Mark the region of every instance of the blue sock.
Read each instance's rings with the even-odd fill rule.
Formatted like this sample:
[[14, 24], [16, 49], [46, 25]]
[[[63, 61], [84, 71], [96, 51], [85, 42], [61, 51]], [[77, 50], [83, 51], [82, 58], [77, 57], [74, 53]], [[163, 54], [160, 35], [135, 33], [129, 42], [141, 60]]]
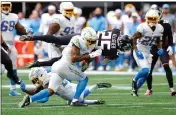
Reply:
[[84, 80], [80, 81], [79, 82], [77, 86], [76, 91], [74, 98], [75, 99], [79, 99], [80, 96], [84, 90], [87, 85], [88, 81], [88, 77], [87, 76]]
[[[10, 84], [12, 85], [16, 85], [15, 81], [11, 79], [10, 80]], [[17, 70], [15, 68], [13, 71], [16, 76], [17, 74]]]
[[141, 77], [143, 78], [138, 79], [137, 84], [137, 89], [139, 89], [145, 82], [146, 78], [145, 77]]
[[138, 79], [142, 78], [140, 77], [145, 77], [147, 75], [148, 77], [149, 69], [150, 68], [142, 68], [138, 73], [133, 79], [133, 81], [138, 81]]
[[91, 92], [90, 93], [89, 89], [88, 89], [84, 91], [84, 98], [88, 96]]
[[49, 97], [46, 97], [37, 101], [39, 103], [46, 103], [49, 99]]
[[32, 102], [43, 99], [44, 98], [49, 97], [50, 94], [48, 89], [43, 89], [45, 90], [42, 90], [36, 94], [32, 96], [31, 97]]

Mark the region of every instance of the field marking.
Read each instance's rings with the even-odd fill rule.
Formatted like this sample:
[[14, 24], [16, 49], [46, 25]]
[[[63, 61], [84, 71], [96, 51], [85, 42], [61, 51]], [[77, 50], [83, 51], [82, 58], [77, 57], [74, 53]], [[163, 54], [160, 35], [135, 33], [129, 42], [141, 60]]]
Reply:
[[[85, 71], [85, 74], [90, 75], [134, 75], [138, 73], [136, 72], [123, 72], [109, 71]], [[164, 76], [165, 74], [165, 72], [153, 72], [153, 75], [161, 76], [160, 75]], [[27, 69], [23, 70], [18, 70], [18, 73], [29, 73], [30, 71], [30, 69], [27, 70]], [[176, 72], [173, 72], [173, 75], [176, 75]]]
[[176, 109], [176, 108], [161, 108], [164, 109], [171, 110]]
[[[137, 108], [144, 107], [144, 105], [175, 105], [176, 103], [123, 103], [121, 104], [112, 104], [98, 105], [90, 105], [87, 107], [96, 107], [94, 106], [99, 107], [97, 106], [101, 107], [114, 106], [121, 106], [119, 107], [115, 107], [118, 108], [134, 108], [139, 107]], [[47, 106], [45, 105], [41, 105], [37, 106], [31, 106], [23, 108], [16, 108], [18, 107], [12, 108], [1, 108], [4, 109], [39, 109], [37, 108], [45, 109], [49, 109], [53, 108], [51, 109], [66, 108], [71, 106], [67, 105], [53, 105], [55, 106], [51, 105], [52, 106], [48, 105]], [[176, 108], [161, 108], [164, 109], [176, 109]]]
[[[113, 89], [126, 90], [131, 90], [131, 85], [129, 84], [121, 84], [117, 85], [112, 85], [112, 87], [108, 89]], [[167, 83], [155, 83], [151, 85], [155, 86], [164, 86], [169, 84]], [[29, 88], [34, 88], [36, 87], [32, 84], [26, 84], [26, 87]], [[2, 88], [10, 88], [10, 85], [1, 85]], [[18, 86], [17, 84], [16, 88], [20, 88], [19, 84]], [[88, 87], [92, 86], [93, 85], [89, 85]], [[144, 84], [145, 87], [147, 84]], [[105, 89], [107, 88], [103, 88], [101, 89]], [[142, 90], [142, 89], [143, 88], [139, 89]]]

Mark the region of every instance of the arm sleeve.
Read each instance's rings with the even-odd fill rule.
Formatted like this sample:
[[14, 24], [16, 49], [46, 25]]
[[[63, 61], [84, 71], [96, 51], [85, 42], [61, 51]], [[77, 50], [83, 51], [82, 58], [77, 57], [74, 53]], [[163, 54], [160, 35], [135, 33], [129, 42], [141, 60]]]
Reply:
[[167, 26], [168, 24], [167, 28], [168, 38], [169, 46], [172, 46], [173, 44], [173, 37], [171, 27], [171, 26], [168, 22]]

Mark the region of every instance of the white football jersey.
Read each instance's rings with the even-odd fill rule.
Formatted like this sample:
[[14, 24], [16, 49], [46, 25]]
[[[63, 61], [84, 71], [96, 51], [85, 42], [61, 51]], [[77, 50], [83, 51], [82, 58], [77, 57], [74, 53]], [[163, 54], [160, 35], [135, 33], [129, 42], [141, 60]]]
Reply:
[[51, 22], [52, 23], [56, 23], [60, 25], [60, 27], [59, 31], [55, 34], [53, 35], [57, 36], [61, 36], [74, 33], [74, 24], [75, 20], [74, 17], [73, 17], [69, 19], [66, 18], [63, 14], [59, 14], [58, 16], [53, 18]]
[[18, 16], [17, 15], [13, 13], [8, 13], [10, 14], [6, 15], [3, 13], [1, 13], [1, 19], [2, 17], [1, 22], [1, 30], [3, 38], [9, 45], [13, 45], [14, 43], [14, 35], [13, 31], [15, 28], [16, 23], [17, 25], [18, 20]]
[[60, 14], [57, 14], [49, 15], [49, 13], [45, 13], [43, 14], [42, 14], [41, 18], [41, 22], [39, 30], [40, 33], [43, 33], [43, 35], [46, 35], [47, 32], [52, 19], [60, 16], [58, 15]]
[[143, 36], [139, 39], [137, 44], [138, 50], [142, 51], [146, 51], [149, 52], [152, 46], [152, 45], [156, 44], [156, 41], [161, 40], [162, 40], [162, 37], [164, 29], [162, 25], [161, 24], [157, 24], [156, 27], [156, 29], [154, 31], [149, 27], [147, 23], [142, 23], [137, 27], [137, 31], [141, 33], [142, 35]]
[[76, 46], [80, 49], [80, 53], [81, 55], [92, 52], [92, 50], [95, 48], [89, 48], [86, 46], [86, 42], [82, 39], [80, 35], [77, 35], [73, 37], [67, 46], [67, 48], [66, 46], [62, 53], [62, 58], [60, 59], [66, 61], [71, 64], [72, 64], [71, 57], [71, 51], [73, 44]]
[[83, 29], [85, 22], [86, 24], [86, 19], [83, 17], [78, 17], [75, 21], [74, 32], [77, 33], [81, 33], [82, 27]]

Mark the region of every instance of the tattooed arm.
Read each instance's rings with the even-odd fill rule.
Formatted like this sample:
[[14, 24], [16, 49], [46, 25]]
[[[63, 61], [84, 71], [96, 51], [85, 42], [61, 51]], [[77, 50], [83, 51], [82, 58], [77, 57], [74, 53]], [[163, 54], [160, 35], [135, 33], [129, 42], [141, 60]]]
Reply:
[[136, 51], [137, 47], [136, 44], [137, 46], [137, 39], [141, 38], [142, 36], [142, 34], [141, 33], [137, 31], [132, 37], [132, 43], [133, 41], [132, 45], [133, 43], [133, 49], [135, 49]]
[[75, 62], [79, 62], [83, 60], [90, 60], [90, 55], [89, 54], [85, 55], [81, 55], [80, 53], [80, 49], [75, 45], [73, 45], [71, 51], [71, 59], [73, 63]]

